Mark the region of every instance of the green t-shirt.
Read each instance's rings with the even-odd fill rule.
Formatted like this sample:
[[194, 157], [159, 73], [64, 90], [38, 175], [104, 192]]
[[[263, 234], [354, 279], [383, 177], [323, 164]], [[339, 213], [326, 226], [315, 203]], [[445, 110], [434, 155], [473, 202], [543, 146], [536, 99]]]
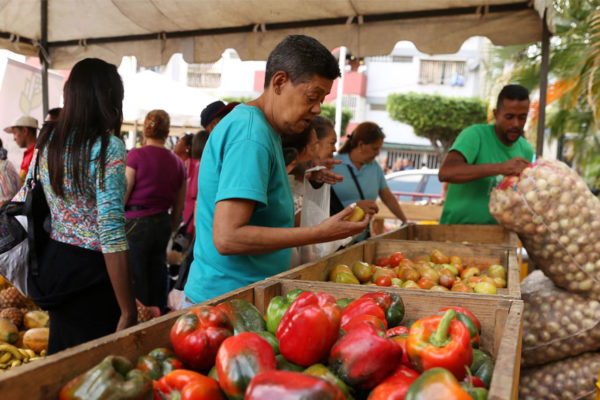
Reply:
[[[488, 206], [492, 189], [505, 177], [501, 175], [497, 175], [478, 179], [470, 182], [449, 185], [441, 218], [439, 224], [497, 224], [496, 220], [491, 216]], [[457, 138], [450, 151], [457, 151], [464, 156], [468, 164], [476, 165], [492, 163], [501, 163], [518, 156], [531, 161], [534, 153], [532, 146], [522, 136], [511, 146], [507, 146], [499, 140], [495, 133], [494, 125], [472, 125], [463, 130]]]

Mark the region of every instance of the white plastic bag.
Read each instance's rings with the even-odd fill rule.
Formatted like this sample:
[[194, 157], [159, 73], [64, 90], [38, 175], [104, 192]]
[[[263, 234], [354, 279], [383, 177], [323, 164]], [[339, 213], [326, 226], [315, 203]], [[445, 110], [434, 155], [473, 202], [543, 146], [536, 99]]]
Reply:
[[[8, 281], [20, 291], [23, 295], [28, 296], [28, 258], [29, 250], [27, 237], [21, 242], [10, 250], [0, 254], [0, 274]], [[15, 217], [20, 224], [27, 230], [27, 217], [19, 215]]]
[[[329, 184], [324, 184], [318, 189], [313, 188], [309, 181], [305, 178], [304, 183], [304, 194], [301, 217], [301, 222], [300, 226], [314, 226], [320, 224], [324, 219], [329, 218], [330, 206], [330, 191], [331, 189]], [[326, 256], [334, 252], [340, 247], [352, 242], [352, 236], [344, 239], [328, 242], [302, 246], [300, 249], [300, 263], [307, 263]], [[316, 167], [305, 171], [307, 172], [314, 171], [325, 167]]]

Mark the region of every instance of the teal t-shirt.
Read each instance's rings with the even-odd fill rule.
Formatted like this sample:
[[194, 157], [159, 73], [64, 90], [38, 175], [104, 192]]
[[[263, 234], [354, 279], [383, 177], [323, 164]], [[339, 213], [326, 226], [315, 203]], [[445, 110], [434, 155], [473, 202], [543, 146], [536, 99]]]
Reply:
[[[331, 187], [344, 207], [361, 200], [360, 194], [348, 167], [352, 169], [362, 190], [365, 200], [377, 200], [380, 191], [388, 187], [382, 168], [379, 165], [375, 160], [362, 166], [359, 171], [355, 166], [350, 159], [348, 152], [336, 155], [336, 158], [343, 162], [334, 166], [333, 171], [343, 176], [343, 181], [335, 184]], [[366, 230], [354, 240], [357, 241], [365, 239], [367, 235]]]
[[217, 125], [210, 135], [204, 150], [198, 174], [198, 191], [196, 217], [196, 238], [194, 248], [194, 258], [185, 288], [185, 294], [192, 302], [197, 303], [250, 284], [289, 269], [291, 258], [291, 248], [261, 255], [221, 255], [214, 246], [212, 231], [215, 206], [221, 200], [237, 198], [253, 200], [257, 203], [248, 225], [271, 227], [294, 227], [294, 203], [285, 167], [280, 136], [276, 133], [258, 108], [240, 104]]
[[[505, 176], [497, 175], [478, 179], [470, 182], [449, 185], [440, 222], [442, 224], [497, 224], [496, 220], [492, 217], [489, 211], [489, 203], [491, 191]], [[511, 146], [507, 146], [498, 139], [494, 129], [494, 125], [481, 124], [471, 126], [463, 130], [457, 138], [450, 151], [458, 151], [464, 156], [468, 164], [475, 165], [493, 163], [501, 163], [518, 156], [528, 160], [532, 160], [534, 152], [532, 147], [525, 138], [521, 137]]]

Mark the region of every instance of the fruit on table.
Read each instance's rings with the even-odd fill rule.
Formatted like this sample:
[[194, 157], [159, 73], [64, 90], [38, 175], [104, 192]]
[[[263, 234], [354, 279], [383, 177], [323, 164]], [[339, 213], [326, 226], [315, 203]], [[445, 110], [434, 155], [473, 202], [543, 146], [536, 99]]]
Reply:
[[66, 384], [61, 390], [59, 394], [59, 400], [68, 400], [83, 399], [90, 400], [113, 399], [147, 399], [152, 397], [152, 381], [148, 375], [140, 370], [134, 369], [131, 363], [124, 357], [110, 355], [106, 357], [103, 361], [86, 372], [76, 377]]
[[23, 296], [19, 290], [14, 287], [9, 287], [0, 291], [0, 304], [3, 308], [12, 307], [21, 308], [26, 306], [27, 300], [25, 296]]
[[49, 326], [49, 314], [45, 311], [33, 310], [35, 311], [30, 311], [26, 313], [23, 317], [23, 324], [27, 329], [36, 328], [43, 328]]
[[251, 380], [246, 392], [244, 400], [282, 400], [282, 393], [285, 393], [285, 400], [345, 400], [344, 392], [337, 386], [326, 380], [310, 375], [298, 372], [272, 370], [257, 375]]
[[241, 299], [233, 299], [220, 304], [216, 307], [225, 312], [231, 321], [234, 331], [234, 336], [242, 332], [257, 332], [266, 330], [265, 320], [260, 312], [253, 304]]
[[242, 400], [247, 386], [253, 377], [259, 373], [276, 369], [276, 362], [275, 355], [270, 344], [258, 334], [251, 332], [243, 332], [239, 334], [225, 339], [219, 348], [216, 358], [216, 368], [218, 377], [219, 385], [228, 398], [234, 400]]
[[49, 333], [49, 328], [33, 328], [26, 331], [23, 337], [23, 345], [37, 353], [47, 350], [48, 345]]
[[362, 323], [353, 328], [338, 340], [330, 351], [329, 362], [330, 369], [348, 385], [361, 389], [371, 389], [379, 383], [397, 367], [402, 355], [402, 350], [399, 344], [393, 340], [385, 337], [385, 333], [368, 323]]
[[206, 372], [213, 366], [219, 347], [224, 340], [233, 335], [233, 328], [229, 319], [225, 313], [217, 307], [207, 306], [198, 306], [188, 309], [188, 312], [180, 316], [173, 325], [170, 332], [170, 340], [176, 355], [185, 365], [195, 370]]
[[304, 291], [300, 289], [296, 289], [291, 291], [285, 296], [277, 296], [272, 299], [269, 304], [267, 309], [266, 316], [266, 325], [267, 331], [275, 334], [278, 326], [282, 318], [286, 311], [295, 299]]
[[439, 315], [423, 318], [415, 322], [410, 329], [406, 345], [409, 358], [415, 369], [422, 372], [437, 367], [441, 367], [450, 371], [457, 379], [462, 380], [467, 372], [465, 366], [471, 365], [473, 357], [469, 331], [465, 325], [456, 319], [456, 312], [453, 308], [445, 311], [443, 316]]
[[169, 373], [154, 383], [155, 399], [182, 400], [224, 400], [225, 398], [220, 389], [218, 382], [212, 378], [203, 375], [197, 372], [183, 369], [179, 369]]
[[404, 304], [400, 296], [386, 292], [370, 292], [361, 296], [361, 298], [369, 298], [375, 300], [380, 307], [384, 310], [385, 315], [385, 319], [389, 328], [395, 327], [399, 325], [404, 317], [405, 309]]
[[40, 359], [33, 350], [29, 349], [18, 348], [10, 344], [4, 343], [0, 345], [0, 370], [9, 369], [21, 365], [21, 364]]
[[339, 272], [335, 275], [334, 282], [337, 283], [358, 284], [360, 284], [360, 281], [350, 272]]
[[363, 209], [357, 205], [356, 204], [350, 215], [344, 218], [345, 221], [353, 222], [357, 222], [362, 220], [363, 219], [365, 214]]
[[352, 272], [361, 283], [368, 282], [373, 274], [374, 268], [369, 264], [365, 262], [361, 261], [355, 261], [352, 266]]
[[329, 352], [339, 335], [340, 327], [341, 311], [335, 300], [331, 295], [321, 292], [304, 292], [298, 296], [284, 314], [275, 333], [280, 344], [280, 352], [289, 361], [305, 367], [327, 360]]
[[496, 286], [488, 282], [479, 282], [474, 286], [473, 290], [475, 293], [492, 294], [496, 294], [497, 290]]
[[371, 391], [367, 400], [399, 400], [404, 399], [407, 392], [411, 384], [419, 377], [419, 373], [408, 367], [401, 364], [386, 378]]
[[17, 327], [8, 319], [4, 318], [0, 318], [0, 341], [8, 343], [16, 343], [19, 338], [19, 332]]
[[405, 397], [405, 400], [472, 400], [472, 397], [462, 388], [457, 380], [451, 372], [443, 368], [433, 368], [421, 374], [411, 385]]
[[18, 328], [22, 327], [23, 319], [23, 312], [19, 309], [15, 307], [7, 307], [9, 308], [5, 308], [0, 311], [0, 318], [4, 318], [9, 320]]
[[337, 264], [331, 271], [329, 275], [329, 280], [332, 281], [334, 280], [336, 275], [341, 272], [349, 273], [353, 273], [352, 272], [351, 268], [344, 264]]

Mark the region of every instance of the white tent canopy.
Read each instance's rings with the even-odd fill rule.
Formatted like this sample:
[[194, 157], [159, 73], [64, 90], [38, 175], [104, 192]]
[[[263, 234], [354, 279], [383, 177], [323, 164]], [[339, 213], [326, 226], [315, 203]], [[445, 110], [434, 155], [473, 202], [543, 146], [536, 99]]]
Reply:
[[44, 39], [42, 24], [42, 3], [47, 5], [47, 42], [50, 68], [68, 68], [84, 57], [98, 57], [119, 65], [122, 56], [135, 55], [142, 66], [165, 65], [174, 53], [182, 53], [187, 62], [210, 62], [218, 59], [225, 48], [235, 48], [243, 60], [264, 60], [275, 45], [288, 34], [301, 33], [315, 37], [331, 49], [344, 45], [354, 56], [388, 55], [398, 40], [411, 40], [420, 51], [431, 54], [456, 52], [464, 41], [471, 36], [485, 36], [498, 46], [541, 41], [542, 29], [541, 18], [545, 10], [552, 11], [551, 0], [326, 0], [177, 0], [18, 0], [0, 0], [0, 46], [20, 54], [35, 55]]
[[[291, 33], [311, 35], [331, 49], [345, 45], [353, 55], [359, 57], [389, 54], [399, 40], [411, 40], [423, 53], [446, 54], [458, 51], [462, 43], [471, 36], [485, 36], [498, 45], [510, 45], [542, 41], [542, 59], [537, 154], [541, 155], [543, 146], [548, 59], [549, 33], [552, 29], [552, 0], [283, 0], [0, 0], [0, 47], [21, 54], [33, 56], [40, 55], [43, 67], [42, 83], [47, 87], [46, 70], [68, 68], [85, 57], [97, 57], [118, 65], [123, 56], [135, 56], [141, 66], [165, 65], [174, 53], [182, 53], [187, 63], [217, 61], [225, 48], [235, 48], [242, 60], [264, 60], [277, 43]], [[47, 93], [43, 107], [47, 109]]]

